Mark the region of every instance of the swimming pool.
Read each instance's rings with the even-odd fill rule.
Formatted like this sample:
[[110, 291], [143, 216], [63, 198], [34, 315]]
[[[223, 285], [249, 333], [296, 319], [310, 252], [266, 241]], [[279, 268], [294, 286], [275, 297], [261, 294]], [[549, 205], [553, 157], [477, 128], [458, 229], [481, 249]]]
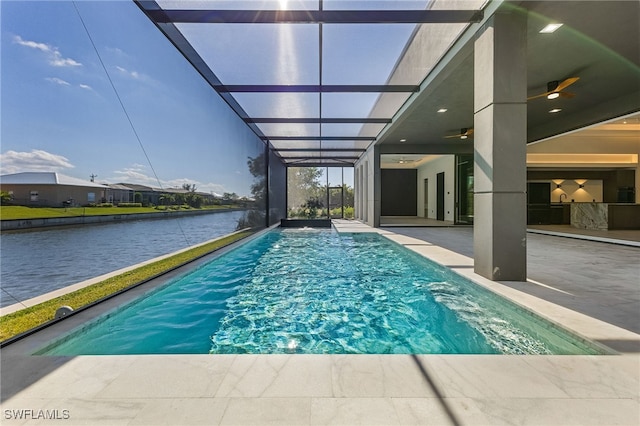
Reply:
[[275, 229], [164, 285], [141, 298], [105, 315], [47, 346], [40, 354], [55, 355], [103, 354], [238, 353], [270, 354], [274, 353], [351, 354], [364, 353], [445, 354], [587, 354], [600, 353], [597, 347], [547, 322], [438, 265], [377, 234], [371, 233], [339, 234], [333, 230], [295, 229]]

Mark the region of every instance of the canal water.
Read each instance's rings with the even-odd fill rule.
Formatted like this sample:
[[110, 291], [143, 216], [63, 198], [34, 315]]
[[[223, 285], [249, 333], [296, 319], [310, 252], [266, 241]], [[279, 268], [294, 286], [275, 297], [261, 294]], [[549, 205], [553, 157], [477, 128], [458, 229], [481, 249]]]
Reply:
[[235, 231], [239, 220], [243, 215], [244, 211], [232, 211], [167, 219], [139, 220], [127, 222], [7, 232], [3, 232], [0, 241], [0, 306], [6, 306], [104, 274], [197, 244]]

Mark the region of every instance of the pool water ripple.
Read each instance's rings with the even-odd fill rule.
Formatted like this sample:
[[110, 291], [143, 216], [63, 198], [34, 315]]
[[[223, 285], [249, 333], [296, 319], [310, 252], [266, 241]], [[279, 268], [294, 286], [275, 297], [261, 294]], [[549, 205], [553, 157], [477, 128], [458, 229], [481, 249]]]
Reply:
[[326, 230], [286, 230], [272, 231], [230, 252], [103, 318], [96, 324], [73, 333], [44, 352], [50, 354], [197, 353], [239, 353], [270, 354], [275, 353], [346, 354], [441, 353], [506, 354], [595, 353], [589, 345], [539, 319], [444, 268], [376, 234], [341, 234]]

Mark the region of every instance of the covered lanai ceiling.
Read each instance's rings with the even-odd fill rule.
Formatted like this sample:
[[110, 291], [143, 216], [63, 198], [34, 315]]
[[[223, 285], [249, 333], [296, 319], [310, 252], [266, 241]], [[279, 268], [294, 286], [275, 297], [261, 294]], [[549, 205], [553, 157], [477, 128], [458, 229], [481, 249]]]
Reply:
[[[473, 136], [464, 140], [454, 136], [473, 127], [473, 38], [484, 21], [497, 10], [528, 12], [528, 97], [547, 92], [547, 83], [574, 77], [580, 78], [564, 90], [574, 95], [551, 100], [541, 97], [528, 101], [528, 143], [640, 110], [640, 9], [638, 1], [542, 1], [428, 0], [349, 1], [333, 0], [265, 1], [175, 1], [137, 1], [138, 5], [237, 113], [288, 165], [352, 166], [371, 144], [379, 144], [386, 153], [439, 153], [472, 152]], [[564, 25], [551, 34], [539, 33], [542, 28], [553, 21]]]

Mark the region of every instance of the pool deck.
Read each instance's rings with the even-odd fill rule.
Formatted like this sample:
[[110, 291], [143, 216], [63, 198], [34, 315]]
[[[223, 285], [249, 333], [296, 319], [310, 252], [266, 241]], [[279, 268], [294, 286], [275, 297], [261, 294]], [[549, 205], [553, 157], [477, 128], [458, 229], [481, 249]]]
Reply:
[[[136, 425], [255, 424], [377, 424], [492, 425], [507, 424], [530, 425], [640, 425], [640, 334], [640, 314], [636, 309], [640, 294], [640, 248], [593, 241], [567, 244], [574, 249], [561, 257], [553, 254], [566, 250], [564, 237], [533, 234], [529, 242], [529, 283], [492, 282], [474, 274], [469, 245], [469, 231], [423, 230], [416, 228], [373, 229], [358, 222], [337, 220], [333, 226], [340, 232], [378, 232], [412, 250], [449, 267], [478, 283], [589, 339], [616, 348], [621, 354], [594, 356], [413, 355], [181, 355], [45, 357], [28, 355], [57, 334], [87, 320], [94, 313], [87, 311], [4, 348], [1, 355], [2, 424]], [[585, 260], [600, 257], [604, 260], [595, 265], [587, 265]], [[614, 277], [615, 281], [601, 281], [599, 273]], [[609, 264], [608, 259], [620, 258], [623, 264]], [[42, 420], [47, 415], [62, 418], [57, 420]], [[611, 315], [606, 311], [619, 311], [623, 314]]]

